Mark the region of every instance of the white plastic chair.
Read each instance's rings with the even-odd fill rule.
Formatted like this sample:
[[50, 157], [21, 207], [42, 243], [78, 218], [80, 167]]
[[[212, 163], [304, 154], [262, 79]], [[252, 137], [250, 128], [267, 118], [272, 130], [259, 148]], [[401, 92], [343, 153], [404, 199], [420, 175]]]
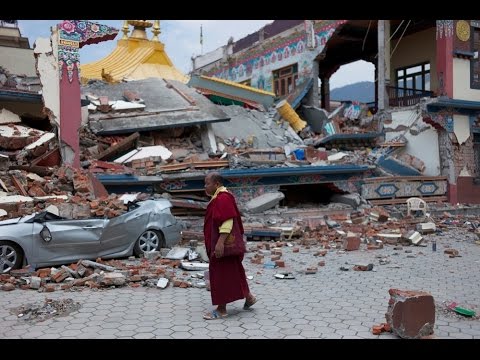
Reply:
[[427, 203], [423, 200], [419, 198], [414, 197], [407, 199], [407, 216], [410, 216], [412, 211], [418, 211], [422, 212], [424, 217], [428, 216], [427, 215]]

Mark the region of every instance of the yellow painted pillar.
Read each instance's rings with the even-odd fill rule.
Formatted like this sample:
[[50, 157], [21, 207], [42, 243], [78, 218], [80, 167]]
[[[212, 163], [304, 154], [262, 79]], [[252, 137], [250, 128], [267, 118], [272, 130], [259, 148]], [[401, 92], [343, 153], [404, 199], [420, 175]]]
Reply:
[[305, 128], [308, 124], [303, 120], [302, 120], [291, 106], [286, 100], [282, 100], [276, 105], [276, 109], [280, 115], [290, 123], [295, 132], [299, 132]]

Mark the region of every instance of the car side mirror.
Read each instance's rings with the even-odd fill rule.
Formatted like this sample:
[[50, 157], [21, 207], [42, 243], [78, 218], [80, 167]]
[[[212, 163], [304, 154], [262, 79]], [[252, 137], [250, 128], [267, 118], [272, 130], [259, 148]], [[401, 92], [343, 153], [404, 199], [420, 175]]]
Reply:
[[52, 236], [51, 233], [46, 225], [44, 225], [42, 231], [41, 229], [40, 235], [45, 242], [50, 242], [52, 240]]

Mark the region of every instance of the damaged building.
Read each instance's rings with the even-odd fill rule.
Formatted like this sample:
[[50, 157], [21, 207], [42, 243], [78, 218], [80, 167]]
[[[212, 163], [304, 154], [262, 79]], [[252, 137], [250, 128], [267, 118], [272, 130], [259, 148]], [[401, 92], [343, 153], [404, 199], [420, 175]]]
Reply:
[[[123, 35], [110, 55], [92, 64], [65, 66], [65, 56], [75, 57], [78, 47], [115, 38], [119, 31], [106, 27], [92, 39], [81, 32], [80, 43], [65, 29], [79, 24], [66, 21], [53, 29], [51, 39], [38, 39], [33, 51], [42, 91], [36, 93], [49, 119], [44, 128], [37, 126], [32, 130], [10, 121], [0, 135], [9, 141], [2, 149], [16, 154], [1, 153], [19, 170], [28, 165], [50, 167], [65, 164], [94, 175], [110, 193], [138, 192], [163, 193], [187, 208], [204, 209], [203, 178], [212, 169], [219, 170], [232, 190], [245, 203], [264, 195], [273, 197], [272, 204], [292, 205], [309, 202], [326, 204], [350, 192], [356, 200], [340, 200], [358, 207], [366, 200], [376, 205], [403, 204], [412, 196], [433, 202], [477, 202], [470, 194], [476, 187], [475, 144], [478, 95], [475, 80], [478, 28], [475, 21], [384, 20], [277, 20], [256, 32], [209, 53], [193, 59], [193, 72], [189, 78], [175, 68], [159, 38], [159, 21], [130, 20], [124, 23]], [[354, 101], [344, 101], [331, 108], [329, 78], [343, 65], [360, 59], [373, 62], [377, 77], [375, 103], [364, 104]], [[25, 140], [10, 150], [13, 135]], [[139, 56], [125, 56], [127, 47]], [[152, 27], [150, 39], [145, 30]], [[467, 87], [464, 80], [472, 75]]]
[[[337, 147], [355, 143], [365, 147], [375, 145], [369, 156], [374, 158], [378, 172], [375, 179], [368, 179], [361, 186], [361, 194], [368, 199], [385, 201], [408, 196], [418, 196], [435, 201], [478, 203], [476, 179], [478, 175], [476, 138], [480, 99], [478, 87], [478, 73], [479, 25], [477, 20], [276, 20], [256, 32], [236, 41], [230, 39], [228, 44], [216, 50], [193, 59], [193, 75], [205, 77], [215, 77], [273, 92], [278, 100], [285, 99], [310, 126], [315, 133], [322, 133], [323, 137], [316, 145]], [[359, 60], [364, 60], [375, 65], [375, 100], [361, 116], [362, 104], [351, 102], [344, 104], [342, 117], [327, 117], [331, 110], [329, 79], [341, 66]], [[354, 123], [348, 123], [347, 118], [354, 118], [361, 123], [376, 121], [379, 126], [361, 134]]]

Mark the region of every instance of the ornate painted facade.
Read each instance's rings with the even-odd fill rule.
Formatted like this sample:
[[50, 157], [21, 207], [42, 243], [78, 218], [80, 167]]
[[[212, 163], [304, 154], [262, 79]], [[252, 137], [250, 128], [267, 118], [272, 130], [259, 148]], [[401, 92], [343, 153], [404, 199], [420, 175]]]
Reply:
[[220, 63], [206, 73], [207, 75], [237, 82], [242, 82], [250, 79], [251, 86], [269, 91], [273, 91], [273, 83], [272, 72], [278, 69], [294, 64], [298, 64], [298, 75], [297, 86], [312, 77], [312, 65], [313, 61], [324, 49], [327, 42], [333, 34], [338, 26], [346, 22], [346, 20], [324, 20], [314, 24], [315, 38], [315, 42], [310, 49], [307, 45], [308, 41], [308, 32], [297, 30], [286, 36], [278, 36], [274, 38], [265, 40], [262, 45], [253, 47], [243, 50], [237, 54], [233, 54], [233, 61], [232, 65], [221, 65]]
[[97, 43], [101, 41], [110, 40], [116, 37], [118, 30], [111, 27], [93, 22], [81, 20], [65, 20], [57, 25], [59, 34], [58, 55], [60, 78], [61, 80], [63, 76], [63, 69], [66, 68], [69, 82], [72, 82], [74, 69], [77, 68], [77, 74], [79, 80], [80, 78], [80, 60], [79, 49], [85, 45]]

